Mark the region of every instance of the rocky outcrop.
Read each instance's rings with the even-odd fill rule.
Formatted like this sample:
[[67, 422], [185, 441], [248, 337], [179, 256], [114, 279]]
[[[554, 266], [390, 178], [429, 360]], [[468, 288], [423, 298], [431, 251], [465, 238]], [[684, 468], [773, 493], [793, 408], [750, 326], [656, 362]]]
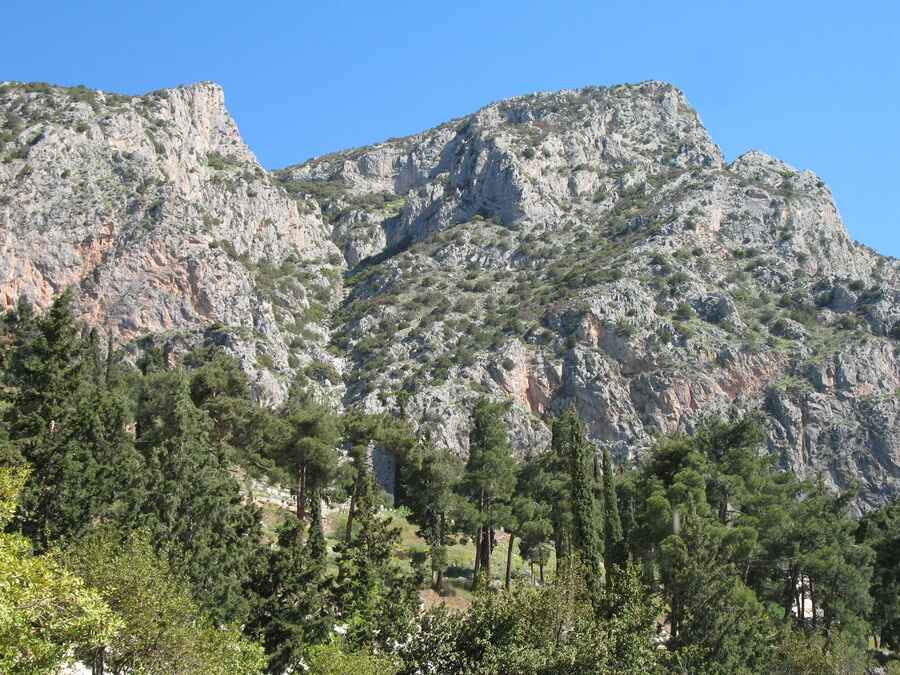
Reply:
[[[816, 176], [754, 151], [728, 165], [679, 90], [662, 82], [637, 85], [528, 96], [501, 102], [427, 133], [313, 160], [276, 174], [306, 191], [327, 184], [333, 192], [323, 201], [345, 250], [360, 250], [352, 236], [385, 244], [351, 274], [354, 286], [342, 312], [337, 342], [352, 360], [345, 403], [397, 410], [399, 406], [454, 450], [465, 452], [467, 403], [482, 392], [514, 401], [509, 421], [522, 454], [545, 447], [548, 417], [573, 404], [585, 419], [592, 437], [612, 445], [621, 460], [639, 456], [657, 434], [692, 430], [704, 416], [763, 412], [771, 448], [787, 466], [840, 487], [861, 481], [863, 507], [900, 491], [896, 414], [896, 341], [889, 337], [898, 320], [898, 264], [850, 240], [826, 185]], [[400, 200], [396, 210], [383, 216], [366, 205], [365, 194]], [[848, 382], [864, 369], [873, 379], [857, 386], [826, 384], [841, 377], [828, 364], [842, 363]], [[372, 340], [388, 345], [386, 354], [370, 350]], [[365, 219], [368, 229], [346, 228]]]
[[[340, 293], [328, 272], [327, 257], [338, 258], [315, 203], [304, 204], [289, 198], [259, 165], [225, 108], [222, 88], [209, 82], [130, 98], [88, 90], [7, 83], [0, 88], [0, 118], [5, 122], [0, 177], [0, 307], [8, 307], [23, 295], [42, 306], [68, 287], [76, 289], [80, 308], [91, 322], [126, 344], [148, 334], [188, 334], [198, 338], [212, 327], [226, 338], [256, 380], [261, 397], [278, 400], [293, 370], [310, 358], [322, 358], [327, 337], [323, 328], [307, 326], [308, 346], [291, 355], [292, 327], [318, 296]], [[279, 284], [283, 269], [291, 270], [289, 282]]]
[[320, 381], [323, 391], [348, 406], [402, 413], [452, 452], [466, 453], [469, 406], [481, 394], [510, 400], [510, 434], [521, 455], [547, 448], [550, 417], [574, 404], [594, 438], [610, 445], [620, 462], [638, 458], [658, 434], [692, 430], [705, 416], [762, 413], [773, 451], [784, 466], [842, 488], [859, 481], [863, 509], [900, 492], [900, 437], [898, 349], [900, 334], [900, 271], [898, 263], [850, 240], [827, 186], [816, 176], [754, 151], [728, 164], [680, 90], [662, 82], [515, 97], [417, 135], [325, 156], [268, 175], [244, 145], [215, 85], [203, 84], [131, 98], [85, 90], [11, 84], [0, 87], [0, 154], [0, 302], [7, 306], [23, 293], [42, 305], [66, 286], [75, 286], [84, 316], [128, 345], [148, 335], [175, 344], [207, 339], [227, 346], [253, 375], [259, 396], [277, 402], [291, 378], [315, 361], [328, 362], [343, 374], [343, 385]]

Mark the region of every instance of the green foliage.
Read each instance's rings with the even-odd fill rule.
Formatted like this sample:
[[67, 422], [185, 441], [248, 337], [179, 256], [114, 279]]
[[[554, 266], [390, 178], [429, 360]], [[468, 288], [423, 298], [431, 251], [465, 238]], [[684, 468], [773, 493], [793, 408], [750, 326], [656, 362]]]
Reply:
[[6, 321], [12, 334], [12, 347], [5, 359], [3, 398], [7, 404], [2, 422], [8, 431], [9, 455], [32, 465], [31, 477], [23, 493], [19, 513], [19, 523], [23, 531], [43, 550], [56, 538], [76, 536], [95, 518], [113, 516], [127, 509], [128, 496], [134, 491], [138, 458], [126, 429], [128, 413], [120, 385], [109, 381], [114, 376], [112, 364], [104, 362], [93, 337], [84, 337], [72, 314], [72, 296], [66, 293], [57, 298], [43, 317], [35, 317], [28, 305], [21, 305], [15, 315]]
[[[820, 484], [803, 482], [774, 468], [771, 459], [757, 454], [762, 432], [751, 418], [734, 423], [708, 422], [693, 437], [677, 436], [659, 442], [633, 489], [637, 506], [634, 525], [627, 526], [630, 554], [644, 560], [646, 569], [661, 571], [664, 594], [671, 607], [672, 647], [691, 672], [701, 672], [699, 663], [731, 663], [734, 669], [763, 663], [772, 655], [761, 651], [761, 644], [774, 644], [772, 618], [805, 626], [803, 597], [816, 608], [809, 620], [811, 626], [859, 642], [866, 631], [864, 619], [869, 610], [868, 581], [871, 570], [871, 550], [853, 540], [855, 525], [846, 512], [851, 495], [831, 495]], [[764, 613], [763, 602], [771, 609]]]
[[[870, 669], [871, 663], [864, 650], [851, 641], [817, 634], [809, 634], [799, 630], [793, 630], [782, 636], [776, 646], [776, 651], [766, 667], [771, 675], [848, 675], [852, 673], [876, 672]], [[886, 673], [891, 674], [896, 672], [889, 668]]]
[[224, 171], [233, 168], [237, 168], [241, 166], [241, 161], [234, 157], [224, 155], [215, 151], [213, 152], [209, 152], [206, 157], [207, 165], [212, 169], [218, 171]]
[[419, 533], [428, 543], [434, 587], [440, 592], [443, 587], [443, 576], [447, 563], [446, 548], [449, 543], [452, 513], [456, 504], [455, 492], [462, 475], [462, 463], [451, 454], [434, 448], [431, 444], [423, 442], [415, 446], [402, 465], [401, 471], [407, 494], [406, 502], [411, 508], [413, 521], [419, 528]]
[[144, 378], [138, 400], [136, 419], [137, 431], [136, 445], [144, 460], [143, 477], [149, 487], [141, 504], [137, 522], [148, 529], [155, 547], [166, 546], [171, 560], [190, 580], [196, 597], [219, 621], [235, 619], [247, 613], [247, 603], [243, 589], [259, 545], [260, 529], [256, 509], [242, 503], [239, 486], [231, 475], [227, 448], [214, 441], [212, 421], [207, 413], [195, 405], [191, 397], [191, 378], [183, 368], [151, 374]]
[[479, 572], [489, 581], [492, 575], [490, 566], [494, 529], [508, 525], [511, 519], [511, 502], [516, 482], [516, 466], [511, 454], [512, 449], [502, 420], [509, 404], [492, 402], [482, 397], [475, 404], [472, 415], [472, 425], [469, 437], [469, 455], [463, 478], [458, 487], [460, 494], [470, 499], [469, 508], [460, 513], [462, 519], [475, 534], [478, 550], [475, 574], [475, 583], [479, 583]]
[[857, 535], [857, 541], [871, 547], [875, 555], [871, 594], [874, 601], [871, 614], [871, 622], [879, 641], [883, 646], [900, 651], [900, 499], [896, 499], [888, 505], [863, 517]]
[[[257, 572], [253, 586], [254, 593], [259, 599], [251, 614], [246, 631], [261, 641], [269, 657], [268, 671], [274, 673], [284, 672], [288, 668], [297, 669], [312, 646], [329, 641], [334, 623], [333, 611], [329, 596], [329, 581], [326, 568], [326, 552], [320, 529], [303, 544], [301, 523], [293, 519], [283, 525], [278, 534], [277, 546], [269, 552], [266, 562]], [[312, 522], [311, 529], [321, 528], [320, 515], [316, 507], [311, 514]]]
[[588, 572], [587, 584], [596, 608], [600, 598], [600, 587], [604, 574], [603, 563], [604, 545], [603, 520], [604, 506], [596, 504], [596, 482], [594, 468], [596, 457], [596, 449], [586, 438], [582, 422], [573, 408], [553, 423], [551, 451], [567, 464], [570, 486], [572, 520], [571, 535], [571, 549], [585, 564]]
[[[897, 647], [900, 592], [896, 503], [855, 523], [848, 514], [853, 493], [833, 494], [819, 481], [800, 481], [760, 452], [763, 434], [753, 419], [703, 423], [694, 434], [663, 437], [638, 469], [616, 474], [608, 448], [598, 454], [573, 410], [554, 423], [551, 452], [515, 463], [504, 420], [507, 405], [480, 399], [474, 407], [466, 466], [429, 441], [425, 419], [418, 439], [407, 424], [384, 415], [339, 414], [316, 403], [303, 383], [336, 381], [324, 363], [310, 365], [283, 407], [270, 411], [251, 401], [250, 385], [235, 361], [218, 348], [202, 346], [175, 363], [164, 345], [147, 349], [137, 372], [71, 318], [71, 298], [63, 296], [41, 317], [24, 302], [0, 322], [0, 462], [33, 468], [29, 481], [0, 471], [0, 493], [13, 494], [24, 481], [22, 505], [0, 498], [0, 514], [7, 529], [29, 533], [0, 536], [0, 660], [4, 672], [46, 672], [72, 652], [113, 672], [258, 672], [264, 665], [260, 646], [242, 637], [232, 622], [265, 648], [267, 672], [655, 673], [858, 672], [866, 665], [865, 639], [874, 633], [882, 647]], [[441, 378], [454, 364], [451, 354], [471, 354], [505, 338], [497, 329], [477, 329], [475, 311], [511, 326], [523, 318], [492, 289], [506, 279], [472, 270], [465, 281], [475, 298], [472, 318], [458, 319], [440, 278], [421, 286], [426, 310], [458, 323], [473, 340], [434, 354], [425, 372]], [[455, 566], [463, 564], [458, 537], [476, 542], [476, 582], [491, 578], [491, 560], [518, 549], [533, 568], [530, 585], [509, 577], [507, 592], [480, 582], [470, 609], [417, 611], [416, 588], [430, 578], [441, 592], [450, 551]], [[422, 538], [398, 554], [398, 527], [382, 513], [369, 459], [373, 446], [393, 454], [400, 464], [398, 496]], [[259, 515], [235, 478], [250, 475], [291, 485], [299, 496], [297, 518], [266, 507], [271, 544], [264, 538]], [[322, 503], [350, 500], [346, 527], [327, 522], [334, 553], [326, 543]], [[553, 294], [556, 283], [579, 285], [586, 271], [550, 270], [538, 295]], [[380, 333], [355, 343], [358, 353], [381, 369]], [[809, 294], [787, 293], [783, 301], [791, 313], [805, 312]], [[747, 294], [742, 301], [765, 311], [770, 300]], [[495, 551], [500, 529], [507, 531], [509, 550]], [[41, 552], [55, 545], [67, 555], [32, 555], [29, 545]], [[396, 397], [403, 415], [408, 409], [405, 391]], [[554, 551], [559, 564], [546, 575]], [[410, 559], [416, 578], [404, 571]]]
[[473, 606], [463, 614], [453, 614], [440, 607], [429, 610], [421, 617], [417, 630], [396, 651], [404, 664], [399, 673], [519, 673], [523, 674], [606, 673], [661, 673], [662, 655], [652, 644], [660, 603], [640, 582], [637, 570], [631, 569], [616, 575], [619, 582], [606, 593], [603, 601], [608, 619], [598, 618], [587, 598], [583, 574], [572, 565], [551, 584], [542, 587], [520, 586], [508, 593], [482, 593], [476, 596]]
[[308, 657], [305, 662], [307, 667], [306, 671], [310, 675], [346, 675], [351, 673], [355, 675], [394, 675], [397, 671], [397, 666], [394, 660], [388, 656], [375, 654], [367, 650], [355, 651], [347, 651], [337, 643], [317, 646], [311, 649]]
[[663, 564], [666, 571], [665, 595], [671, 607], [669, 618], [673, 634], [669, 645], [680, 668], [692, 673], [750, 673], [763, 672], [772, 659], [772, 650], [777, 632], [774, 623], [754, 594], [741, 580], [733, 560], [735, 546], [721, 529], [704, 525], [699, 520], [689, 519], [681, 532], [666, 538], [662, 545]]
[[73, 650], [93, 649], [114, 637], [121, 628], [121, 623], [100, 595], [86, 586], [83, 580], [62, 566], [54, 554], [35, 556], [27, 539], [20, 535], [3, 533], [2, 529], [8, 526], [16, 509], [18, 500], [27, 478], [27, 471], [0, 468], [0, 671], [14, 675], [38, 675], [54, 671], [70, 658]]
[[147, 535], [139, 531], [123, 536], [109, 529], [90, 533], [65, 552], [66, 565], [85, 580], [113, 610], [122, 624], [116, 635], [103, 641], [98, 647], [82, 653], [82, 659], [100, 670], [116, 673], [137, 671], [147, 675], [177, 673], [217, 674], [225, 672], [241, 675], [261, 672], [266, 660], [262, 647], [245, 639], [236, 627], [218, 627], [202, 612], [192, 597], [189, 584], [178, 576], [168, 561], [155, 552]]
[[407, 625], [414, 613], [418, 601], [412, 581], [393, 566], [391, 558], [393, 548], [399, 538], [399, 530], [377, 513], [371, 476], [367, 476], [357, 501], [356, 526], [349, 540], [338, 548], [338, 571], [333, 590], [339, 618], [344, 624], [348, 643], [355, 646], [372, 645], [384, 645], [400, 637], [400, 630]]
[[620, 518], [616, 483], [609, 448], [604, 445], [602, 449], [602, 476], [603, 498], [602, 502], [603, 510], [603, 531], [605, 538], [605, 549], [607, 560], [620, 565], [625, 562], [622, 523]]
[[290, 402], [281, 421], [284, 441], [274, 449], [276, 463], [287, 471], [293, 478], [297, 496], [297, 517], [304, 520], [309, 495], [318, 492], [328, 485], [335, 475], [338, 461], [337, 446], [341, 435], [338, 418], [330, 409], [317, 404], [297, 405]]

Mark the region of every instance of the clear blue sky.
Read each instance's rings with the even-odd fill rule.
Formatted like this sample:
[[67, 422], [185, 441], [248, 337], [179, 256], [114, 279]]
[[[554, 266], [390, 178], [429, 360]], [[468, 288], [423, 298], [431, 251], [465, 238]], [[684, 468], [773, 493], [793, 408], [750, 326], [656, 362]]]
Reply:
[[800, 168], [814, 169], [831, 186], [851, 235], [883, 252], [900, 257], [900, 3], [893, 1], [729, 1], [589, 2], [469, 1], [239, 2], [196, 0], [42, 2], [5, 0], [0, 15], [0, 79], [77, 84], [132, 94], [204, 79], [219, 81], [244, 136], [264, 165], [273, 169], [326, 152], [411, 133], [470, 112], [493, 100], [534, 91], [655, 79], [669, 80], [682, 88], [729, 159], [753, 147], [773, 154]]

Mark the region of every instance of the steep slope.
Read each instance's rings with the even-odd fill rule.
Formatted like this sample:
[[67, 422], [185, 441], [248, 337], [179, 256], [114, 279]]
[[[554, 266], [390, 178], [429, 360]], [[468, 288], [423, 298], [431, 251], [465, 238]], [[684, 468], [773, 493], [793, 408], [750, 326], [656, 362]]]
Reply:
[[243, 142], [225, 107], [221, 87], [207, 82], [132, 98], [85, 89], [6, 83], [0, 86], [0, 252], [0, 308], [9, 307], [22, 294], [43, 306], [68, 286], [77, 288], [80, 307], [91, 322], [125, 343], [150, 335], [164, 335], [171, 344], [196, 342], [202, 336], [229, 345], [256, 379], [261, 397], [279, 400], [294, 370], [313, 359], [331, 359], [322, 349], [328, 338], [321, 319], [333, 295], [340, 292], [339, 258], [315, 204], [292, 201], [272, 181]]
[[67, 286], [75, 287], [84, 317], [137, 352], [150, 341], [176, 349], [204, 340], [224, 344], [242, 360], [263, 400], [277, 402], [299, 373], [344, 405], [403, 413], [454, 452], [466, 453], [469, 405], [481, 393], [514, 400], [508, 422], [521, 454], [546, 448], [549, 416], [575, 404], [594, 438], [611, 445], [621, 462], [639, 455], [656, 434], [692, 429], [705, 415], [763, 411], [771, 449], [784, 465], [842, 487], [862, 482], [861, 508], [900, 492], [900, 270], [897, 263], [851, 241], [823, 181], [755, 151], [727, 164], [680, 90], [661, 82], [515, 97], [418, 135], [326, 156], [270, 174], [261, 169], [224, 107], [222, 89], [207, 83], [134, 97], [44, 85], [0, 84], [0, 304], [7, 308], [22, 294], [43, 305]]
[[785, 465], [843, 487], [858, 479], [863, 483], [863, 503], [878, 501], [900, 489], [900, 445], [898, 331], [898, 264], [850, 241], [827, 187], [815, 176], [753, 151], [727, 165], [679, 90], [665, 83], [651, 83], [526, 96], [494, 104], [469, 117], [416, 136], [320, 158], [276, 173], [289, 191], [318, 198], [352, 270], [349, 295], [338, 317], [336, 343], [351, 356], [346, 403], [403, 411], [454, 450], [466, 452], [467, 404], [481, 392], [516, 400], [509, 417], [520, 451], [538, 450], [547, 444], [546, 416], [575, 404], [595, 438], [613, 445], [620, 459], [640, 453], [656, 434], [691, 429], [704, 415], [764, 410], [772, 449]]

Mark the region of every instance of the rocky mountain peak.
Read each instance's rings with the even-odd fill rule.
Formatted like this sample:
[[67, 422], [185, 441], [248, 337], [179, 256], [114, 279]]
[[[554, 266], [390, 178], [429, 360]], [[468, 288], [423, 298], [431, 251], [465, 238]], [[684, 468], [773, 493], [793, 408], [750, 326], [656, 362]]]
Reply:
[[5, 83], [0, 88], [0, 303], [7, 307], [23, 294], [43, 306], [67, 286], [76, 288], [83, 316], [137, 353], [149, 340], [177, 349], [202, 341], [222, 344], [239, 357], [264, 401], [279, 401], [295, 378], [338, 405], [403, 414], [451, 452], [467, 452], [468, 406], [480, 394], [514, 401], [508, 420], [515, 445], [523, 455], [546, 447], [549, 418], [574, 404], [595, 440], [610, 445], [620, 462], [637, 458], [657, 434], [692, 430], [703, 416], [764, 413], [771, 452], [802, 474], [822, 473], [834, 485], [863, 484], [862, 506], [900, 492], [900, 270], [897, 263], [851, 241], [825, 183], [815, 175], [753, 150], [727, 164], [682, 92], [668, 83], [652, 82], [535, 94], [504, 100], [419, 134], [323, 156], [269, 174], [242, 141], [217, 84], [205, 83], [130, 97], [84, 89]]

